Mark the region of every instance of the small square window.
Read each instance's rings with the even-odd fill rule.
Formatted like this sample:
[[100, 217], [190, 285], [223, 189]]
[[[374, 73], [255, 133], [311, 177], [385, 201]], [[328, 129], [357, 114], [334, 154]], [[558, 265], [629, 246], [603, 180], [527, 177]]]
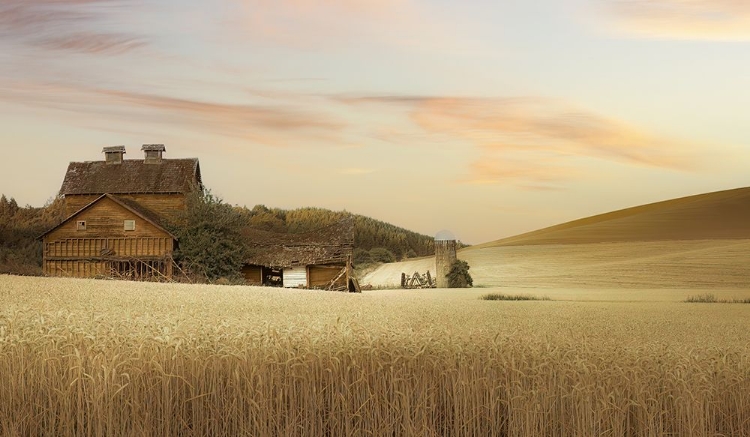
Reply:
[[77, 221], [76, 224], [76, 229], [79, 231], [85, 231], [86, 229], [86, 221]]
[[135, 220], [124, 220], [124, 230], [127, 231], [134, 231], [135, 229]]

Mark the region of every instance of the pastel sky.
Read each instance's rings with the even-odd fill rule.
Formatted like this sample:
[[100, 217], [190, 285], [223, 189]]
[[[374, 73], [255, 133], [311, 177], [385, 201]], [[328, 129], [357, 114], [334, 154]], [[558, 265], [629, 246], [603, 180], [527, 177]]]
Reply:
[[288, 208], [315, 206], [363, 214], [430, 235], [447, 228], [466, 243], [480, 243], [593, 214], [674, 197], [750, 185], [750, 3], [736, 0], [211, 0], [0, 0], [0, 191], [22, 203], [40, 206], [58, 192], [69, 161], [102, 160], [102, 146], [126, 145], [129, 158], [141, 158], [141, 143], [165, 143], [170, 158], [199, 157], [205, 184], [230, 204]]

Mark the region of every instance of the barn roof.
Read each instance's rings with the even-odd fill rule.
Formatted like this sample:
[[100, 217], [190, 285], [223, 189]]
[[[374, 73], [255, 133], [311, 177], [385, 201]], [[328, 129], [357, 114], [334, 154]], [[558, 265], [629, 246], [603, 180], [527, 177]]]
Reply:
[[61, 195], [93, 194], [160, 193], [187, 193], [196, 185], [200, 186], [202, 183], [198, 158], [189, 159], [164, 159], [158, 164], [147, 163], [143, 160], [125, 160], [118, 164], [109, 164], [103, 161], [83, 162], [70, 162], [60, 191]]
[[82, 212], [90, 208], [105, 198], [108, 198], [151, 224], [160, 230], [166, 233], [177, 241], [177, 237], [168, 230], [161, 221], [158, 215], [134, 201], [120, 197], [108, 194], [103, 194], [79, 210], [75, 212], [37, 238], [41, 239], [74, 218]]
[[304, 265], [316, 265], [336, 263], [345, 263], [353, 251], [353, 220], [347, 218], [339, 222], [310, 232], [298, 234], [283, 234], [251, 229], [247, 229], [244, 234], [250, 247], [251, 254], [245, 264], [279, 268]]

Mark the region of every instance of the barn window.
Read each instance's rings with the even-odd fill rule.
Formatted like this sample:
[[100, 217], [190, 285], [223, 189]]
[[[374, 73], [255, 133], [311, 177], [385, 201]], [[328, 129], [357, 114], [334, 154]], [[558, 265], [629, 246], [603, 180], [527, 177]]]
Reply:
[[76, 229], [79, 231], [85, 231], [86, 229], [86, 221], [77, 221], [76, 224]]
[[134, 231], [135, 229], [135, 220], [124, 220], [124, 230], [127, 231]]

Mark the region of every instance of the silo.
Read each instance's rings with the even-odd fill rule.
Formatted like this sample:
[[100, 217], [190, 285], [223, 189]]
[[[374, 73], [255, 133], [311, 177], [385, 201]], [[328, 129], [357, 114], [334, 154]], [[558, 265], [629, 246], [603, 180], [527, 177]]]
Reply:
[[457, 260], [456, 249], [456, 240], [452, 233], [446, 230], [438, 232], [435, 238], [436, 272], [436, 284], [437, 288], [449, 288], [448, 280], [446, 276], [449, 272], [452, 265]]

